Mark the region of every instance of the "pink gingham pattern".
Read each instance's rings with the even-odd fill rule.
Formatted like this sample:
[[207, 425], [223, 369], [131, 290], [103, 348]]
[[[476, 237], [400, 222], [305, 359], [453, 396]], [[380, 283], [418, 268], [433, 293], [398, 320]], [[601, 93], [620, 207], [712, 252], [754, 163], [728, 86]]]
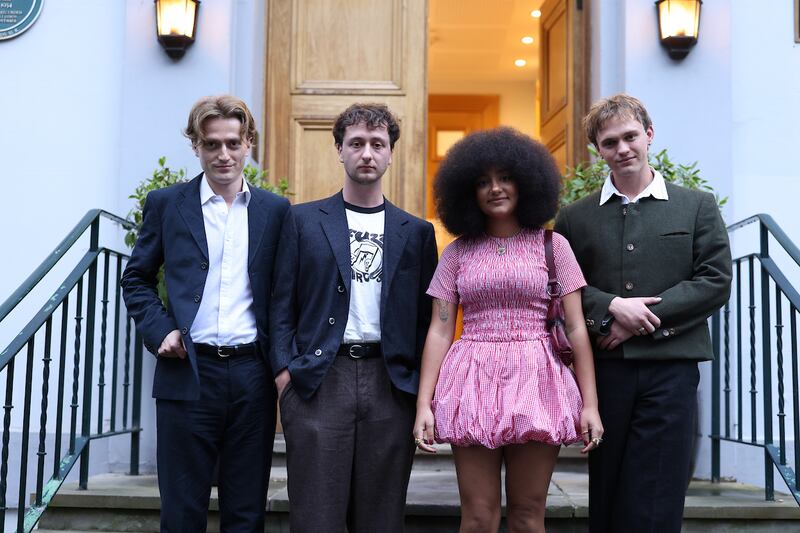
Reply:
[[[581, 440], [580, 429], [581, 396], [573, 374], [552, 352], [545, 326], [545, 317], [549, 299], [546, 293], [547, 271], [544, 255], [543, 230], [524, 230], [515, 236], [505, 239], [486, 237], [456, 240], [444, 250], [428, 292], [432, 297], [463, 305], [463, 336], [451, 346], [442, 364], [432, 403], [437, 441], [460, 446], [480, 445], [489, 448], [538, 440], [552, 445], [569, 444]], [[558, 280], [565, 295], [583, 287], [586, 283], [569, 245], [563, 237], [554, 232], [553, 245]], [[506, 253], [501, 255], [496, 252], [499, 245], [506, 246]]]

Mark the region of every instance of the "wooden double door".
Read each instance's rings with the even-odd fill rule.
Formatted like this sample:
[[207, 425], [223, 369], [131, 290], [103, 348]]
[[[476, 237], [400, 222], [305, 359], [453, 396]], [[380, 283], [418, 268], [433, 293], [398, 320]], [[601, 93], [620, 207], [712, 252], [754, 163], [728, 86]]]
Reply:
[[265, 166], [274, 180], [287, 178], [294, 202], [303, 202], [328, 196], [341, 188], [344, 174], [335, 149], [331, 129], [336, 116], [354, 102], [379, 102], [387, 104], [400, 119], [401, 135], [393, 154], [393, 163], [383, 179], [384, 194], [395, 204], [417, 215], [423, 214], [425, 149], [426, 88], [427, 0], [269, 0], [267, 18], [267, 77], [264, 128], [266, 133], [261, 152], [266, 155]]
[[[428, 0], [268, 0], [265, 111], [260, 121], [264, 134], [260, 149], [272, 180], [287, 179], [296, 203], [325, 197], [340, 189], [344, 175], [334, 147], [331, 129], [335, 117], [353, 102], [384, 102], [392, 109], [401, 121], [401, 137], [395, 148], [392, 165], [384, 178], [384, 193], [399, 206], [421, 217], [432, 212], [426, 208], [426, 146], [428, 133], [427, 46]], [[588, 57], [586, 51], [589, 0], [546, 0], [542, 7], [542, 52], [540, 74], [541, 140], [550, 148], [561, 166], [572, 165], [585, 158], [585, 143], [579, 122], [587, 107]]]

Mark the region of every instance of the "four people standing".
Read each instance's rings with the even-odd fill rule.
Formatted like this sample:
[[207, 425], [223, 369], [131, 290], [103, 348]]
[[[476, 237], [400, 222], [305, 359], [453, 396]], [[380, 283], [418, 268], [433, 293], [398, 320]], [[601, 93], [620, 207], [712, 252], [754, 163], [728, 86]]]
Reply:
[[[582, 440], [590, 457], [590, 518], [592, 531], [680, 531], [693, 428], [699, 361], [712, 357], [706, 318], [729, 296], [730, 251], [714, 196], [669, 185], [646, 163], [653, 127], [641, 102], [622, 94], [595, 103], [585, 121], [588, 135], [612, 170], [602, 191], [561, 211], [552, 237], [542, 226], [556, 214], [561, 176], [545, 147], [507, 127], [473, 134], [456, 144], [440, 167], [434, 186], [439, 214], [448, 230], [461, 237], [445, 249], [438, 269], [433, 227], [394, 206], [383, 197], [381, 183], [400, 132], [396, 119], [384, 104], [354, 104], [337, 117], [332, 133], [344, 172], [343, 189], [333, 197], [289, 208], [287, 201], [247, 184], [241, 172], [256, 131], [252, 117], [242, 101], [229, 96], [203, 98], [193, 107], [186, 131], [204, 171], [193, 180], [148, 195], [140, 235], [122, 280], [125, 299], [149, 350], [158, 355], [153, 394], [157, 401], [157, 450], [163, 531], [204, 531], [214, 462], [220, 458], [220, 521], [225, 531], [262, 531], [278, 397], [286, 440], [292, 531], [402, 532], [406, 493], [415, 446], [431, 452], [434, 440], [453, 444], [465, 531], [497, 529], [500, 519], [500, 468], [505, 463], [509, 531], [543, 531], [547, 490], [560, 445]], [[547, 334], [548, 274], [555, 276], [563, 296], [567, 334], [575, 352], [574, 373], [555, 354]], [[164, 266], [169, 307], [157, 297], [157, 272]], [[457, 305], [464, 308], [464, 335], [453, 343]], [[548, 269], [544, 242], [549, 240], [555, 263]]]

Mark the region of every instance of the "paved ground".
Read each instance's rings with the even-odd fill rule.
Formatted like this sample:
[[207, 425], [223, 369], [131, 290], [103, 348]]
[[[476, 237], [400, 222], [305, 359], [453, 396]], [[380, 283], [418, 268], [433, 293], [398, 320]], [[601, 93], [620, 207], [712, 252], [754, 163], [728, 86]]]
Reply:
[[[42, 521], [43, 527], [53, 530], [150, 532], [158, 530], [158, 510], [160, 505], [155, 475], [130, 476], [122, 474], [105, 474], [90, 478], [88, 491], [79, 491], [75, 484], [67, 484], [59, 491]], [[730, 482], [715, 484], [705, 481], [693, 481], [689, 487], [684, 516], [683, 533], [727, 533], [738, 532], [779, 533], [800, 531], [800, 508], [789, 494], [777, 493], [775, 502], [765, 502], [763, 489]], [[415, 533], [450, 533], [458, 528], [459, 503], [456, 479], [449, 447], [441, 446], [438, 455], [417, 455], [407, 497], [406, 530]], [[557, 533], [586, 532], [588, 512], [588, 479], [586, 460], [575, 448], [562, 448], [557, 467], [550, 484], [546, 512], [548, 530]], [[275, 533], [287, 533], [289, 504], [286, 487], [285, 448], [281, 438], [276, 442], [268, 496], [269, 518], [266, 530]], [[218, 531], [217, 496], [214, 489], [210, 504], [209, 531]]]

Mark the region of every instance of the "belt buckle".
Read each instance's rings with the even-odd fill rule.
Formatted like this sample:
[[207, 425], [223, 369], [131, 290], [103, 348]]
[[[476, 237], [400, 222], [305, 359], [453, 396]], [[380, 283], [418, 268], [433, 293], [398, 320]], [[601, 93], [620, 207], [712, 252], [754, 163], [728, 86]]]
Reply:
[[218, 346], [217, 349], [217, 353], [218, 357], [222, 358], [226, 358], [230, 357], [230, 354], [226, 353], [223, 353], [223, 346]]
[[358, 344], [352, 344], [348, 349], [348, 355], [353, 359], [360, 359], [366, 356], [365, 355], [365, 354], [360, 355], [356, 355], [354, 352], [355, 348], [360, 350], [364, 348], [362, 345]]

